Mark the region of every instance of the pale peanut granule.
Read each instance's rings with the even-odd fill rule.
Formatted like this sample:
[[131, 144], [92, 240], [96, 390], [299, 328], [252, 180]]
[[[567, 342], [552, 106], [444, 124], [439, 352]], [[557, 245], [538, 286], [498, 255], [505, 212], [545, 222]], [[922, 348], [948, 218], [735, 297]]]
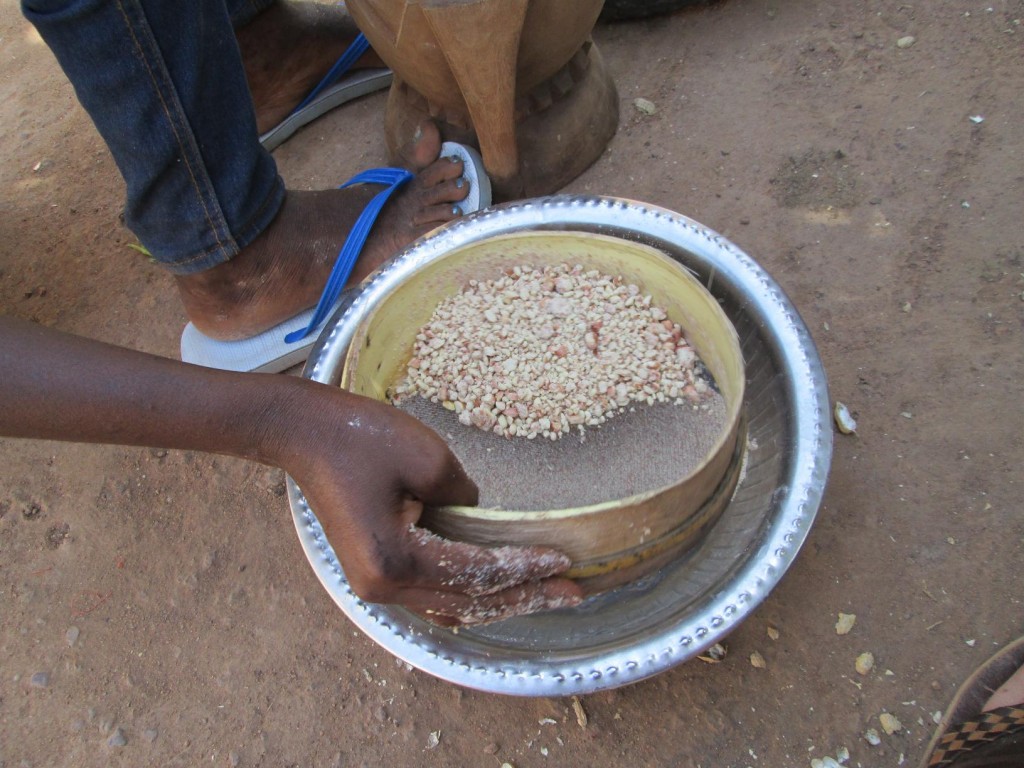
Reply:
[[544, 437], [554, 440], [576, 429], [599, 425], [634, 403], [698, 402], [709, 389], [707, 380], [696, 372], [703, 367], [678, 326], [636, 286], [575, 264], [539, 268], [516, 266], [495, 280], [471, 281], [464, 291], [440, 303], [427, 324], [418, 332], [405, 378], [392, 389], [394, 402], [416, 394], [455, 412], [460, 422], [508, 437]]

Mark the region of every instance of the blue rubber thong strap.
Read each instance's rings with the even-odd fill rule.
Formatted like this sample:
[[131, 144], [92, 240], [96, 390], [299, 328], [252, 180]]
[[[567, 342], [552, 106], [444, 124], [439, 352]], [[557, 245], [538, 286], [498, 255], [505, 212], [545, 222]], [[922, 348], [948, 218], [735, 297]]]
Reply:
[[355, 62], [370, 48], [369, 40], [360, 32], [343, 54], [323, 78], [293, 111], [293, 114], [305, 108], [324, 90], [333, 84], [350, 69]]
[[292, 343], [305, 338], [319, 326], [333, 307], [346, 283], [377, 217], [392, 194], [415, 175], [406, 170], [394, 168], [378, 168], [362, 172], [340, 186], [339, 189], [359, 184], [380, 184], [387, 185], [367, 205], [359, 215], [342, 248], [309, 324], [305, 329], [294, 331], [285, 336], [285, 343]]

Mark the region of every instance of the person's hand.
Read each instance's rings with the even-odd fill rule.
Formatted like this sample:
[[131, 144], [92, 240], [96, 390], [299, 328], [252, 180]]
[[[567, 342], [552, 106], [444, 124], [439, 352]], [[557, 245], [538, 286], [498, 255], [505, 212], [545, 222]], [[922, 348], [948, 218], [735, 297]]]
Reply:
[[302, 488], [335, 551], [356, 594], [367, 601], [400, 603], [442, 625], [478, 623], [580, 602], [580, 588], [568, 579], [551, 578], [569, 567], [568, 557], [548, 549], [482, 548], [446, 541], [416, 526], [424, 505], [476, 504], [477, 490], [443, 442], [430, 428], [392, 407], [305, 379], [226, 372], [177, 362], [57, 332], [29, 322], [0, 318], [0, 436], [68, 440], [209, 451], [274, 465], [287, 470]]
[[416, 525], [425, 505], [476, 505], [479, 492], [440, 437], [420, 422], [390, 406], [314, 384], [317, 403], [305, 403], [306, 412], [294, 420], [295, 431], [287, 440], [290, 450], [281, 463], [302, 489], [337, 555], [353, 591], [367, 602], [398, 603], [441, 625], [477, 624], [527, 613], [575, 605], [582, 599], [579, 587], [567, 579], [553, 578], [571, 565], [568, 556], [546, 548], [487, 548], [446, 540]]

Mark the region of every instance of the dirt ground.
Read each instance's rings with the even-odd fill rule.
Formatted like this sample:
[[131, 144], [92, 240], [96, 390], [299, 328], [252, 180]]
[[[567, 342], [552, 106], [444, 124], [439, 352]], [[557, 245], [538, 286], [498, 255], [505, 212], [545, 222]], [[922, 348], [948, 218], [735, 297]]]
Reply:
[[[353, 628], [320, 586], [299, 548], [278, 470], [198, 453], [0, 440], [0, 766], [413, 766], [801, 766], [848, 749], [850, 766], [912, 766], [957, 684], [993, 650], [1023, 632], [1021, 463], [1024, 458], [1024, 106], [1024, 1], [906, 3], [877, 0], [724, 0], [658, 19], [599, 27], [594, 33], [620, 89], [621, 125], [605, 156], [567, 189], [641, 199], [685, 213], [736, 241], [781, 283], [811, 328], [826, 366], [833, 398], [847, 402], [861, 423], [857, 436], [837, 436], [828, 494], [806, 546], [769, 599], [728, 640], [729, 656], [717, 666], [691, 661], [645, 682], [583, 698], [590, 723], [581, 729], [568, 700], [507, 698], [464, 690], [404, 667]], [[128, 247], [135, 239], [117, 222], [124, 188], [115, 167], [65, 79], [12, 0], [0, 3], [0, 311], [61, 329], [174, 358], [184, 318], [170, 279]], [[282, 172], [293, 188], [323, 188], [383, 159], [382, 96], [378, 93], [322, 119], [276, 152]], [[897, 716], [903, 729], [886, 736], [878, 723], [883, 711]], [[853, 661], [866, 650], [874, 654], [875, 669], [859, 676]], [[849, 635], [835, 633], [840, 611], [858, 616]], [[634, 108], [639, 96], [657, 105], [651, 116]], [[870, 727], [882, 733], [876, 747], [862, 737]], [[755, 650], [767, 667], [750, 665]]]

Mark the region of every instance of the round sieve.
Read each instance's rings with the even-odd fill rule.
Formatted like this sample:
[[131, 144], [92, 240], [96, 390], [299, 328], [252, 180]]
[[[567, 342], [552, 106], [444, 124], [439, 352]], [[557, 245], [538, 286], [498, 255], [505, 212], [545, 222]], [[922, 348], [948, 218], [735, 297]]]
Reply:
[[832, 427], [825, 375], [809, 332], [783, 291], [755, 261], [729, 241], [687, 217], [653, 206], [614, 198], [559, 196], [504, 206], [460, 220], [413, 244], [364, 284], [349, 293], [312, 350], [303, 376], [336, 386], [356, 327], [385, 292], [419, 267], [464, 244], [521, 231], [591, 232], [652, 246], [689, 268], [713, 295], [735, 327], [747, 369], [744, 397], [749, 449], [742, 479], [717, 523], [690, 552], [643, 579], [588, 599], [575, 609], [524, 617], [456, 633], [436, 627], [400, 607], [367, 603], [356, 597], [300, 488], [289, 478], [289, 498], [300, 542], [318, 578], [332, 598], [360, 630], [398, 658], [446, 681], [494, 693], [528, 696], [558, 696], [588, 693], [642, 680], [690, 659], [730, 633], [760, 604], [790, 566], [810, 530], [824, 491], [832, 451]]
[[[491, 280], [512, 266], [535, 268], [577, 264], [635, 285], [680, 325], [716, 383], [704, 407], [686, 404], [632, 405], [602, 425], [552, 441], [502, 437], [460, 424], [452, 412], [423, 400], [413, 401], [409, 410], [444, 436], [482, 492], [481, 506], [428, 509], [421, 523], [447, 538], [488, 546], [552, 546], [574, 559], [568, 574], [592, 593], [632, 581], [696, 544], [725, 508], [738, 479], [744, 444], [739, 429], [744, 383], [743, 362], [735, 330], [714, 298], [683, 266], [650, 246], [593, 233], [528, 231], [490, 238], [455, 248], [415, 270], [380, 298], [356, 329], [345, 360], [340, 386], [362, 395], [387, 402], [387, 392], [403, 377], [418, 333], [438, 304], [461, 291], [472, 280]], [[506, 502], [501, 508], [488, 508], [492, 496]]]

